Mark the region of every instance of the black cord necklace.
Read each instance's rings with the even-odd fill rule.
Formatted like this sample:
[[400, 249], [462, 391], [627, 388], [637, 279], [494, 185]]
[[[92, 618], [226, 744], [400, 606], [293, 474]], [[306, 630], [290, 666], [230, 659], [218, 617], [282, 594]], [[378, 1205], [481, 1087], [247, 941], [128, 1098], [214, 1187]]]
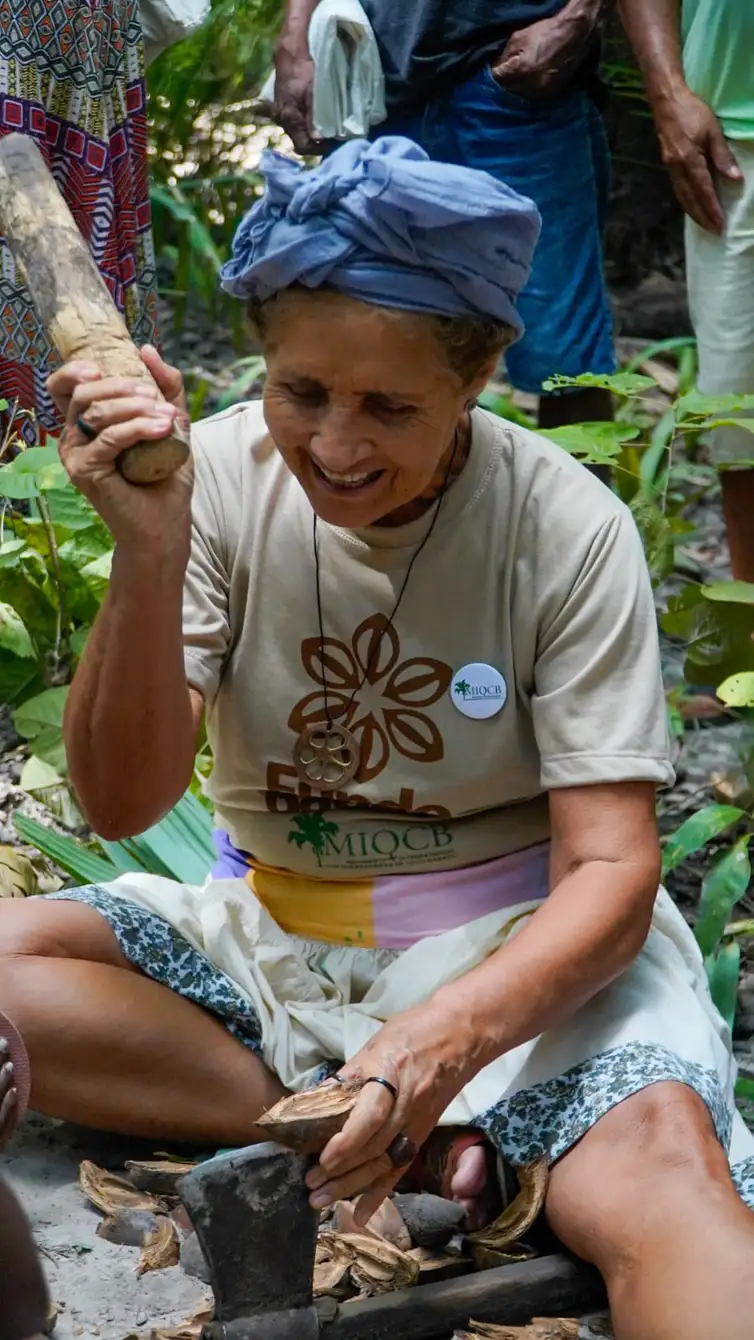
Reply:
[[[346, 726], [333, 722], [330, 711], [325, 663], [325, 641], [321, 591], [318, 521], [316, 511], [313, 516], [313, 545], [318, 625], [326, 720], [324, 724], [309, 725], [299, 734], [294, 747], [294, 759], [299, 778], [318, 792], [332, 792], [352, 780], [358, 772], [361, 760], [361, 743]], [[459, 434], [456, 428], [451, 456], [429, 526], [411, 557], [392, 610], [383, 629], [373, 645], [365, 669], [342, 714], [347, 721], [355, 699], [362, 689], [379, 657], [383, 638], [393, 625], [404, 597], [414, 565], [431, 538], [450, 482], [459, 443]]]

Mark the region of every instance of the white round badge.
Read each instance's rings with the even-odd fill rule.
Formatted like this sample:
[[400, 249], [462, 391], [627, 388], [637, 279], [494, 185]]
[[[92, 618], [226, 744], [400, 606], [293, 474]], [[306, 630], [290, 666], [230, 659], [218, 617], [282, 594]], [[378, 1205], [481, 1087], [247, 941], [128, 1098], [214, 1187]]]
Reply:
[[504, 705], [507, 697], [507, 687], [503, 676], [492, 666], [482, 663], [471, 663], [464, 666], [455, 673], [451, 682], [450, 695], [454, 706], [465, 716], [478, 720], [490, 718], [499, 712]]

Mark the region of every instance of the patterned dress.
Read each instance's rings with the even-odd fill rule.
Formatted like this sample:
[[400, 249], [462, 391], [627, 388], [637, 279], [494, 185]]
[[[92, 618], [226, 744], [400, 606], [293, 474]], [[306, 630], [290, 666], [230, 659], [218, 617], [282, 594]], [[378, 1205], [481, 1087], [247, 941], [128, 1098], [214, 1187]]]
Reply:
[[[15, 130], [36, 139], [90, 248], [102, 275], [138, 344], [155, 339], [156, 296], [147, 163], [146, 91], [139, 0], [0, 0], [0, 137]], [[10, 254], [0, 237], [0, 398], [12, 407], [34, 412], [41, 433], [58, 430], [60, 422], [44, 384], [56, 361], [29, 296], [16, 273]], [[37, 427], [31, 418], [20, 416], [15, 422], [30, 442], [36, 439]]]

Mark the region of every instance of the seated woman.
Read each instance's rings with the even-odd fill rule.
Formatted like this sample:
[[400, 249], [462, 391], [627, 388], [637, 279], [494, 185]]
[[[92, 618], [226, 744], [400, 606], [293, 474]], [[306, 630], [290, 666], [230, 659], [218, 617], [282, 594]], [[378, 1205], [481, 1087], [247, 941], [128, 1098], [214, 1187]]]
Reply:
[[56, 373], [51, 387], [68, 420], [60, 451], [69, 473], [110, 527], [116, 540], [111, 586], [68, 698], [66, 734], [72, 780], [95, 831], [110, 839], [145, 830], [176, 802], [188, 784], [203, 713], [216, 759], [209, 789], [218, 814], [220, 863], [204, 889], [145, 875], [0, 908], [0, 1005], [19, 1026], [31, 1056], [34, 1107], [55, 1116], [152, 1138], [239, 1146], [261, 1137], [254, 1119], [280, 1096], [337, 1072], [369, 1078], [348, 1123], [308, 1176], [314, 1206], [362, 1192], [362, 1222], [395, 1184], [417, 1149], [415, 1176], [437, 1155], [437, 1125], [456, 1133], [442, 1145], [441, 1183], [477, 1223], [486, 1213], [498, 1155], [517, 1167], [544, 1156], [553, 1164], [545, 1211], [562, 1242], [604, 1272], [619, 1340], [750, 1340], [754, 1332], [754, 1143], [734, 1109], [730, 1038], [708, 995], [702, 961], [684, 921], [661, 889], [654, 788], [672, 781], [652, 595], [638, 536], [626, 507], [557, 446], [473, 407], [501, 352], [520, 331], [513, 303], [527, 276], [539, 222], [531, 204], [485, 174], [431, 162], [408, 140], [348, 143], [312, 172], [274, 154], [265, 157], [266, 189], [240, 228], [224, 285], [251, 304], [268, 358], [264, 401], [238, 406], [194, 428], [194, 464], [155, 489], [133, 488], [115, 470], [117, 454], [134, 441], [161, 437], [184, 408], [179, 374], [143, 352], [169, 403], [78, 363]]

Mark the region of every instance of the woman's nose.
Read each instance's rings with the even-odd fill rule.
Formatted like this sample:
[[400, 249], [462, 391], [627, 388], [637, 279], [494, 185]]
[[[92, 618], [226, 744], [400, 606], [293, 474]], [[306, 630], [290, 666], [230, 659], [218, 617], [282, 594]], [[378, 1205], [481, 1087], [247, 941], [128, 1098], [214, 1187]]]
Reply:
[[311, 438], [311, 450], [317, 460], [329, 470], [336, 472], [352, 469], [372, 454], [371, 445], [364, 437], [359, 425], [353, 415], [337, 414], [329, 413], [325, 420], [319, 423], [317, 432]]

